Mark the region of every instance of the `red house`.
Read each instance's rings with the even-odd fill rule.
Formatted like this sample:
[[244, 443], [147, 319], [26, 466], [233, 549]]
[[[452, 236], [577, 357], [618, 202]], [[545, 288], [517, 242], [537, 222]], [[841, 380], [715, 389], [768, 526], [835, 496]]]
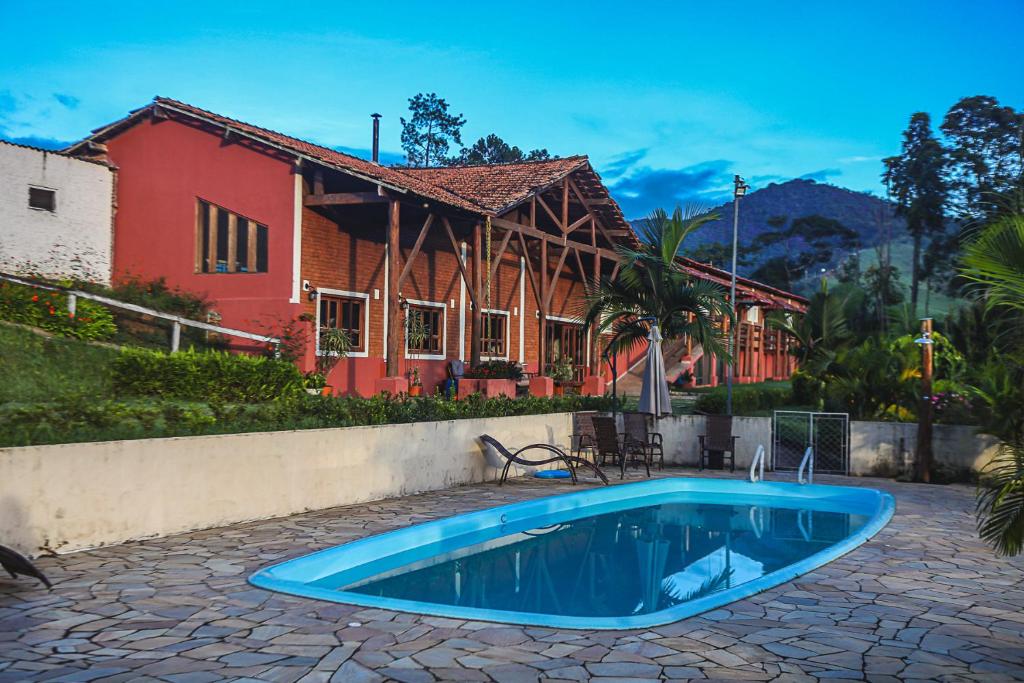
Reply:
[[[572, 358], [578, 379], [604, 373], [596, 339], [583, 332], [579, 319], [586, 287], [602, 273], [609, 276], [617, 268], [616, 244], [635, 244], [636, 236], [585, 156], [502, 165], [414, 169], [391, 168], [160, 97], [70, 148], [77, 155], [103, 157], [117, 168], [117, 208], [114, 245], [114, 276], [165, 277], [170, 284], [208, 296], [226, 326], [275, 332], [305, 312], [312, 332], [326, 326], [346, 330], [354, 348], [328, 379], [340, 392], [366, 395], [382, 388], [399, 389], [411, 368], [418, 368], [427, 392], [443, 381], [448, 361], [499, 358], [521, 362], [528, 372], [538, 372], [560, 354]], [[748, 315], [740, 334], [739, 374], [748, 380], [790, 375], [783, 341], [765, 334], [759, 318]], [[754, 312], [764, 307], [801, 310], [805, 302], [793, 295], [742, 280], [738, 301]], [[702, 264], [684, 262], [697, 276], [720, 280], [728, 274]], [[311, 333], [302, 366], [313, 368], [318, 335]], [[407, 335], [410, 319], [426, 334]], [[633, 359], [622, 359], [618, 366], [623, 372]]]

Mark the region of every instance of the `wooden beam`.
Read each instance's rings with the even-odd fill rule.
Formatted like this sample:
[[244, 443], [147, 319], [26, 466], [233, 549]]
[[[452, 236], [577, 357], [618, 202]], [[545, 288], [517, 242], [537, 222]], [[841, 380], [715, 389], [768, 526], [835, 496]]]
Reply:
[[536, 276], [527, 246], [524, 237], [522, 233], [516, 233], [522, 250], [522, 257], [524, 258], [531, 286], [538, 308], [542, 307], [542, 300]]
[[305, 196], [304, 205], [309, 206], [342, 205], [349, 205], [383, 203], [391, 201], [388, 197], [382, 196], [375, 192], [352, 192], [348, 193], [309, 194]]
[[506, 250], [510, 239], [514, 231], [510, 230], [506, 230], [496, 254], [492, 254], [492, 262], [490, 267], [489, 276], [492, 281], [494, 280], [501, 260]]
[[458, 266], [464, 283], [465, 283], [471, 302], [476, 306], [477, 302], [470, 278], [461, 257], [458, 242], [455, 237], [449, 221], [447, 217], [442, 216], [442, 224], [448, 237], [454, 253], [456, 257], [456, 262]]
[[513, 230], [530, 237], [534, 237], [543, 240], [551, 240], [561, 245], [563, 244], [580, 250], [585, 253], [601, 253], [602, 257], [616, 262], [619, 258], [615, 251], [590, 245], [576, 241], [562, 238], [532, 227], [523, 225], [507, 219], [499, 218], [492, 218], [492, 225], [504, 229]]
[[475, 302], [472, 312], [471, 323], [471, 349], [470, 358], [471, 368], [480, 365], [482, 324], [483, 280], [482, 227], [479, 220], [474, 223], [472, 234], [473, 242], [473, 287], [476, 293]]
[[593, 216], [588, 213], [582, 217], [572, 223], [568, 225], [564, 232], [566, 234], [570, 233], [574, 231], [589, 221], [593, 221]]
[[599, 198], [597, 199], [584, 199], [582, 200], [585, 206], [589, 207], [596, 206], [606, 206], [612, 204], [612, 198]]
[[321, 168], [317, 168], [314, 172], [313, 189], [313, 194], [319, 196], [324, 196], [324, 180], [323, 171]]
[[569, 223], [568, 215], [569, 205], [569, 185], [568, 176], [563, 180], [562, 187], [562, 213], [560, 225], [564, 233], [570, 232], [568, 227]]
[[436, 216], [432, 213], [428, 215], [422, 227], [414, 245], [409, 255], [406, 260], [398, 281], [399, 288], [404, 283], [410, 272], [413, 264], [421, 249], [423, 243]]
[[564, 246], [554, 273], [554, 278], [553, 282], [549, 283], [545, 295], [545, 304], [544, 308], [546, 312], [550, 312], [550, 303], [556, 289], [555, 285], [559, 279], [567, 257], [570, 247]]
[[535, 195], [536, 200], [548, 215], [555, 224], [560, 227], [562, 226], [561, 222], [559, 218], [552, 210], [543, 199], [540, 195]]
[[404, 329], [399, 297], [400, 253], [400, 204], [396, 199], [389, 202], [387, 242], [388, 248], [388, 318], [386, 371], [388, 377], [398, 377], [400, 373], [399, 341], [404, 335], [399, 332]]
[[540, 243], [540, 263], [541, 275], [540, 280], [541, 302], [538, 323], [538, 367], [540, 374], [544, 374], [546, 359], [546, 332], [548, 272], [548, 260], [547, 247], [548, 243], [547, 239], [542, 239]]
[[575, 249], [572, 249], [574, 256], [574, 260], [577, 267], [577, 271], [581, 279], [585, 292], [589, 294], [590, 290], [589, 281], [586, 274], [579, 251]]

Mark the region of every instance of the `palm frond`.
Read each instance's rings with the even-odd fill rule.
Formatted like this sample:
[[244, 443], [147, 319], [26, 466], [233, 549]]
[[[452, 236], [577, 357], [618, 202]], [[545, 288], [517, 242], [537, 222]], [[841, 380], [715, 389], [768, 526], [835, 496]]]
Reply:
[[964, 247], [961, 274], [964, 278], [985, 290], [987, 303], [990, 308], [1005, 307], [1024, 312], [1024, 215], [1016, 214], [1002, 217], [979, 231]]
[[993, 546], [999, 555], [1012, 556], [1020, 554], [1024, 548], [1024, 443], [1002, 442], [996, 456], [983, 472], [979, 485], [977, 501], [978, 529], [981, 539]]

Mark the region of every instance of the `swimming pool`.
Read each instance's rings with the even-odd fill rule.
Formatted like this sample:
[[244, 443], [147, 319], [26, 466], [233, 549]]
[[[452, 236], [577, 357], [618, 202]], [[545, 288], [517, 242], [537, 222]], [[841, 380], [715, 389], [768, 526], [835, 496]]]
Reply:
[[405, 528], [302, 556], [258, 571], [248, 579], [256, 586], [311, 598], [454, 618], [571, 628], [609, 629], [640, 628], [671, 622], [727, 604], [779, 584], [822, 565], [859, 546], [885, 526], [896, 508], [890, 494], [867, 488], [695, 478], [666, 478], [559, 495], [460, 515]]

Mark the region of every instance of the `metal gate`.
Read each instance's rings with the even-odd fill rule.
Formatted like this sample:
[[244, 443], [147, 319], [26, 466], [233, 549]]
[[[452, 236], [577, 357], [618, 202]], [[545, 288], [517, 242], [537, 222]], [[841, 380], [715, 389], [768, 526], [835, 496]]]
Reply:
[[792, 411], [774, 411], [772, 430], [772, 469], [779, 471], [797, 471], [807, 446], [812, 446], [814, 450], [814, 470], [820, 473], [849, 475], [849, 415], [845, 413], [827, 413]]

